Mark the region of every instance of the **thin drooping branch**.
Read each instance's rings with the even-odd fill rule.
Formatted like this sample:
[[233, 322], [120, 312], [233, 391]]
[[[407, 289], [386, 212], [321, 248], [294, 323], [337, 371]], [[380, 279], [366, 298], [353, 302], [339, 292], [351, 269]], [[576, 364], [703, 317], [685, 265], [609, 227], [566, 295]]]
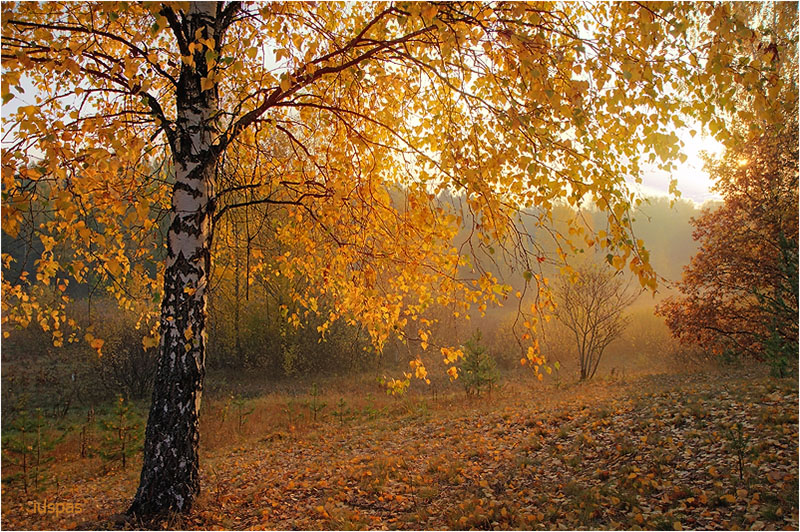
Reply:
[[150, 66], [160, 75], [171, 82], [174, 85], [178, 84], [175, 78], [163, 69], [159, 64], [151, 62], [148, 58], [148, 53], [143, 49], [126, 39], [116, 34], [93, 27], [90, 28], [76, 25], [64, 24], [52, 24], [17, 20], [11, 19], [3, 23], [25, 28], [38, 29], [45, 29], [55, 31], [61, 31], [71, 33], [81, 33], [91, 35], [104, 37], [121, 44], [128, 48], [131, 52], [133, 56], [139, 56], [145, 59]]

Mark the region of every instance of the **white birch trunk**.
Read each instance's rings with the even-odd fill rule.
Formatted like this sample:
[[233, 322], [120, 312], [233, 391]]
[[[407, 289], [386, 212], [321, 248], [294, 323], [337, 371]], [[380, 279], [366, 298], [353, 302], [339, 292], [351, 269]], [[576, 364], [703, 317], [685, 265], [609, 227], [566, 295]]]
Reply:
[[[177, 116], [173, 159], [175, 178], [172, 201], [171, 223], [168, 232], [168, 253], [164, 278], [164, 295], [161, 308], [159, 360], [145, 436], [143, 464], [139, 487], [129, 513], [142, 516], [188, 511], [199, 490], [199, 411], [205, 373], [206, 311], [212, 233], [213, 189], [216, 167], [216, 156], [212, 145], [216, 135], [214, 122], [218, 104], [215, 87], [202, 92], [200, 82], [207, 72], [204, 54], [194, 53], [195, 66], [182, 65], [176, 94]], [[213, 29], [218, 4], [211, 2], [191, 3], [185, 19], [187, 36], [201, 28]]]

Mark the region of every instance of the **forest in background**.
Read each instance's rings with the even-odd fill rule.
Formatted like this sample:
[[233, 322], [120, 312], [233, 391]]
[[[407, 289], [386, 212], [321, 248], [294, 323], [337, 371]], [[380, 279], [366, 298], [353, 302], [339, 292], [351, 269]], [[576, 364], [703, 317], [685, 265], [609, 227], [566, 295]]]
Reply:
[[[391, 342], [381, 354], [371, 348], [368, 336], [357, 326], [338, 322], [322, 337], [314, 319], [294, 326], [286, 323], [288, 295], [281, 286], [245, 271], [247, 258], [244, 248], [232, 263], [219, 266], [210, 298], [209, 388], [220, 393], [237, 393], [236, 380], [263, 381], [267, 391], [272, 381], [296, 377], [318, 378], [363, 373], [398, 376], [419, 353], [419, 341]], [[74, 284], [68, 289], [75, 297], [70, 315], [105, 341], [102, 355], [84, 345], [53, 347], [51, 335], [36, 325], [24, 330], [10, 330], [3, 342], [2, 354], [4, 367], [3, 408], [6, 413], [15, 409], [21, 395], [27, 396], [27, 408], [44, 407], [67, 412], [71, 408], [88, 408], [114, 399], [121, 392], [127, 399], [147, 399], [156, 361], [155, 348], [145, 348], [143, 341], [150, 331], [139, 325], [137, 312], [120, 312], [103, 295], [103, 287], [90, 281], [82, 285]], [[663, 345], [671, 343], [662, 319], [652, 315], [654, 304], [662, 299], [698, 247], [691, 237], [690, 219], [699, 215], [703, 207], [691, 202], [652, 197], [641, 206], [634, 222], [635, 232], [653, 250], [650, 261], [662, 280], [657, 294], [642, 293], [630, 310], [633, 319], [620, 340], [612, 344], [602, 365], [602, 374], [611, 370], [635, 372], [660, 371], [682, 363], [680, 350], [667, 354]], [[441, 345], [465, 343], [477, 329], [483, 331], [483, 342], [504, 371], [514, 373], [528, 370], [519, 364], [523, 353], [511, 326], [518, 317], [512, 297], [501, 307], [487, 309], [486, 317], [475, 313], [468, 322], [453, 319], [443, 310], [432, 309], [432, 315], [441, 318], [434, 333]], [[548, 359], [561, 365], [562, 379], [573, 379], [576, 355], [570, 340], [554, 319], [544, 331]], [[512, 290], [520, 290], [521, 275], [483, 249], [483, 263], [500, 279], [511, 279]], [[15, 266], [24, 269], [28, 242], [3, 235], [3, 250], [16, 258]], [[566, 221], [576, 215], [567, 207], [554, 213], [555, 227], [567, 234]], [[602, 214], [591, 209], [582, 213], [586, 224], [601, 228]], [[545, 266], [545, 274], [555, 280], [559, 268]], [[469, 235], [461, 233], [453, 240], [457, 244]], [[603, 257], [591, 257], [587, 260], [602, 262]], [[434, 374], [441, 368], [428, 364]], [[438, 350], [431, 349], [431, 357], [437, 357]], [[19, 269], [7, 275], [18, 275]]]

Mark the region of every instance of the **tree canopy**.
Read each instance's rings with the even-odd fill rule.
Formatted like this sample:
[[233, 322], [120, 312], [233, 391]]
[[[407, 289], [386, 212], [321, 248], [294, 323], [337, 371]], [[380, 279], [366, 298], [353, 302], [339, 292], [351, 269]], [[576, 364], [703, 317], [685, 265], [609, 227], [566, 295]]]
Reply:
[[[347, 307], [369, 323], [397, 320], [399, 298], [387, 302], [388, 318], [364, 315], [376, 306], [365, 293], [378, 265], [344, 276], [354, 250], [360, 258], [407, 256], [404, 264], [428, 264], [433, 271], [452, 271], [447, 228], [466, 218], [477, 220], [478, 235], [503, 241], [512, 237], [513, 213], [522, 206], [546, 212], [558, 201], [578, 204], [590, 196], [609, 213], [608, 242], [620, 259], [652, 280], [626, 228], [630, 197], [623, 179], [638, 175], [641, 161], [654, 158], [668, 169], [681, 144], [673, 131], [694, 116], [720, 130], [726, 98], [710, 98], [717, 87], [730, 94], [734, 76], [743, 76], [774, 93], [781, 85], [764, 83], [758, 68], [733, 62], [725, 36], [749, 45], [760, 37], [727, 12], [727, 6], [650, 6], [627, 4], [596, 6], [588, 12], [582, 4], [525, 5], [344, 4], [228, 5], [212, 34], [187, 36], [181, 26], [182, 5], [20, 3], [5, 6], [4, 101], [21, 97], [33, 103], [17, 108], [4, 156], [4, 231], [14, 235], [28, 223], [46, 246], [37, 268], [40, 282], [83, 281], [91, 268], [124, 304], [136, 286], [157, 294], [163, 287], [142, 264], [163, 254], [156, 223], [170, 205], [173, 177], [168, 160], [177, 136], [176, 96], [181, 68], [196, 69], [203, 89], [219, 94], [213, 145], [230, 170], [222, 171], [214, 189], [216, 220], [243, 202], [285, 206], [284, 237], [302, 251], [301, 238], [315, 252], [287, 256], [280, 267], [329, 280], [331, 292], [355, 295]], [[432, 203], [436, 193], [446, 190], [464, 195], [465, 213], [444, 213]], [[390, 196], [393, 187], [401, 187], [410, 197], [400, 205]], [[411, 281], [402, 277], [389, 293], [400, 292]], [[19, 94], [26, 82], [36, 86], [36, 94]], [[31, 319], [32, 307], [9, 304]], [[34, 222], [32, 203], [43, 213]]]

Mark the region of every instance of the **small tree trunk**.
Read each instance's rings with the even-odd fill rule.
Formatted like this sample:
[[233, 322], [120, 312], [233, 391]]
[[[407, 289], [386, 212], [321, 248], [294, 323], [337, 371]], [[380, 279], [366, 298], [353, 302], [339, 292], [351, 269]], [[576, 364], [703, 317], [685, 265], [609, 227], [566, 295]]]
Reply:
[[593, 358], [594, 362], [592, 368], [591, 374], [590, 374], [589, 378], [592, 379], [596, 373], [600, 360], [602, 356], [602, 351], [599, 351]]
[[21, 438], [22, 444], [22, 462], [23, 478], [23, 482], [24, 492], [27, 497], [28, 494], [28, 475], [27, 448], [25, 435], [26, 433], [23, 429]]
[[235, 252], [234, 273], [234, 346], [237, 360], [245, 367], [247, 367], [247, 361], [243, 359], [243, 352], [241, 344], [240, 319], [240, 277], [241, 261], [238, 250], [238, 247]]
[[37, 427], [36, 450], [36, 458], [34, 470], [34, 485], [37, 490], [39, 489], [39, 480], [41, 457], [41, 431], [40, 418], [37, 417]]
[[[173, 158], [175, 177], [172, 201], [171, 224], [168, 231], [168, 247], [160, 325], [159, 359], [145, 436], [143, 463], [139, 487], [128, 513], [140, 516], [151, 516], [171, 511], [184, 512], [189, 510], [199, 490], [199, 412], [205, 369], [207, 287], [209, 278], [213, 204], [211, 200], [216, 168], [216, 153], [212, 143], [216, 136], [214, 121], [218, 105], [216, 89], [201, 90], [201, 80], [208, 72], [204, 54], [198, 51], [194, 55], [194, 67], [183, 63], [176, 91], [177, 119]], [[185, 33], [192, 36], [200, 29], [208, 39], [208, 30], [214, 27], [217, 5], [212, 2], [191, 2], [184, 19]]]
[[582, 335], [579, 335], [577, 331], [575, 333], [577, 342], [579, 355], [580, 373], [580, 381], [586, 380], [588, 376], [588, 355], [586, 347], [586, 332], [584, 331]]
[[587, 365], [587, 355], [582, 350], [579, 354], [580, 370], [580, 381], [586, 380], [588, 376]]
[[81, 428], [80, 439], [80, 458], [86, 458], [86, 451], [87, 447], [86, 440], [87, 439], [86, 432], [86, 427], [85, 425]]

